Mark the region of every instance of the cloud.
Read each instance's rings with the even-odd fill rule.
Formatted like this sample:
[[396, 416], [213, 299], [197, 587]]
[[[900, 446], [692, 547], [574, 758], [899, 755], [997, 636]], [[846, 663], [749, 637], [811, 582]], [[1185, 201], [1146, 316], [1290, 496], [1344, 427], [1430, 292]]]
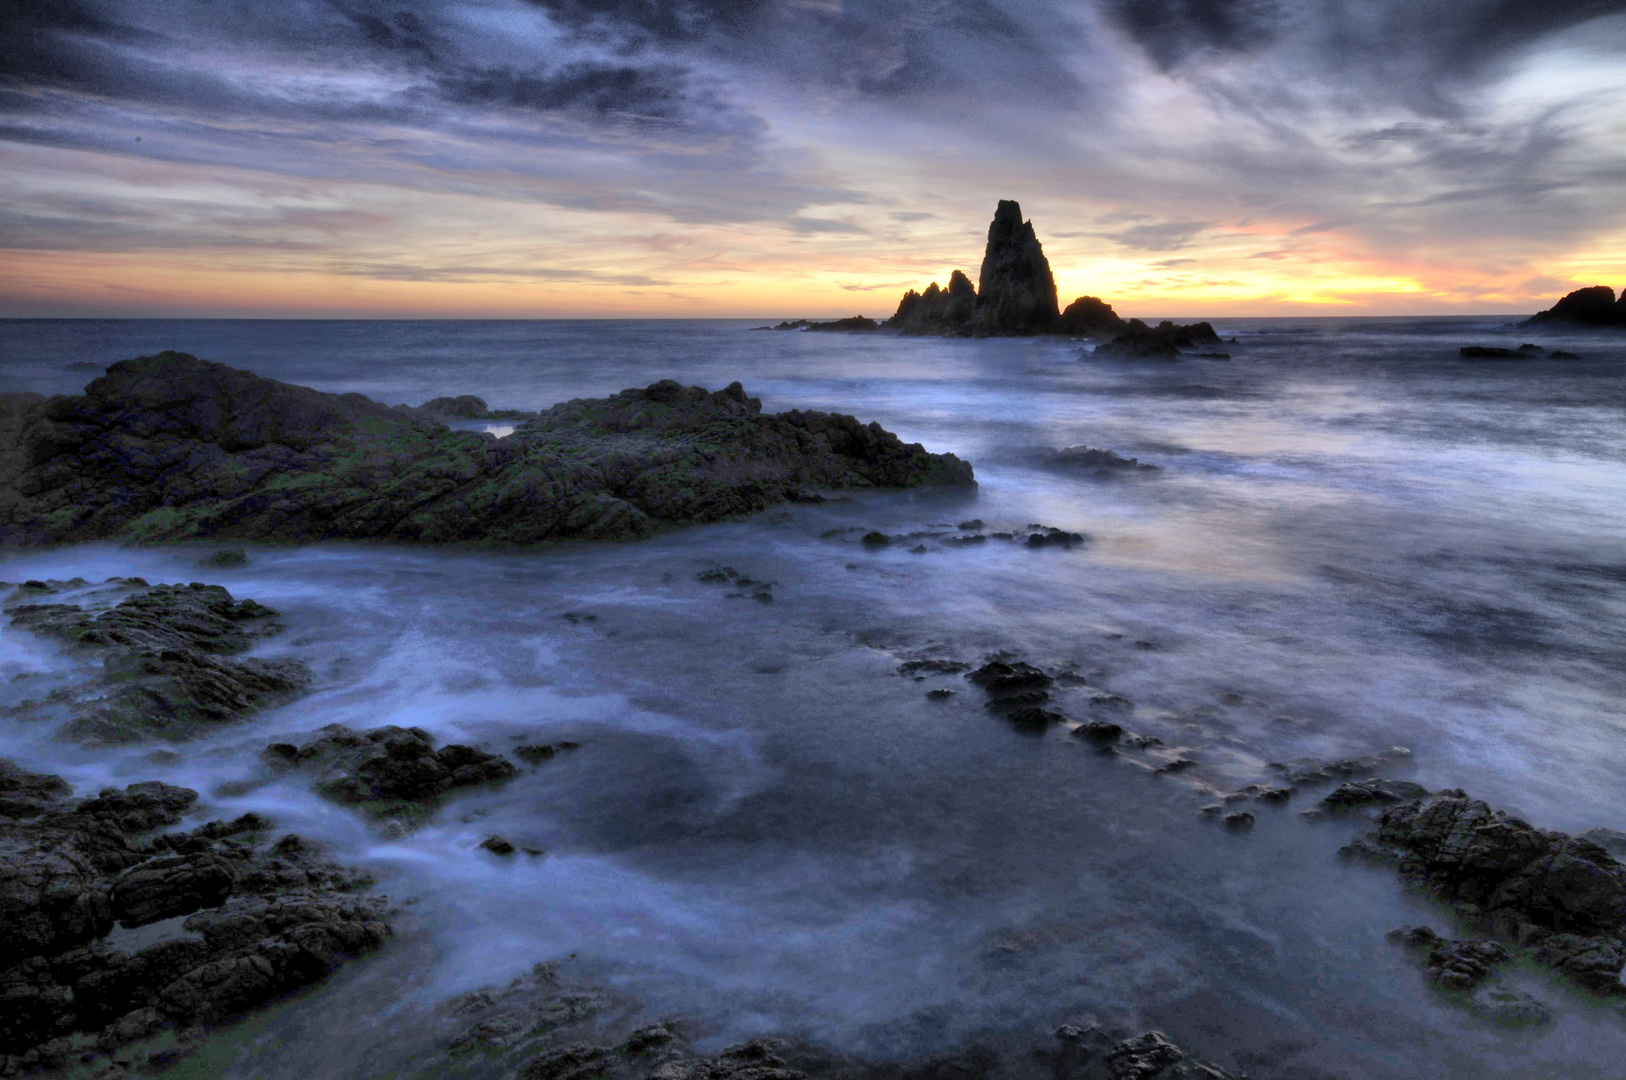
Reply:
[[1215, 222], [1193, 221], [1172, 221], [1157, 223], [1139, 224], [1115, 233], [1099, 234], [1126, 248], [1150, 251], [1170, 251], [1188, 247], [1199, 233], [1213, 226]]

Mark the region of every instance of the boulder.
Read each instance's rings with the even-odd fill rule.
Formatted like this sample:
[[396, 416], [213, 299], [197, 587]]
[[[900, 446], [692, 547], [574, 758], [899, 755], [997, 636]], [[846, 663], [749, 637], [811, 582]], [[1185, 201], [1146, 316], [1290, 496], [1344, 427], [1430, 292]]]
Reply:
[[488, 416], [490, 412], [488, 405], [482, 398], [472, 395], [459, 395], [437, 397], [418, 406], [421, 411], [437, 416], [465, 419], [470, 419]]
[[358, 394], [328, 395], [174, 352], [114, 364], [80, 396], [38, 400], [0, 394], [0, 493], [0, 545], [16, 546], [110, 538], [149, 541], [208, 539], [307, 541], [342, 538], [420, 542], [530, 543], [565, 538], [607, 539], [640, 536], [664, 525], [718, 520], [785, 501], [817, 501], [816, 489], [973, 484], [972, 467], [950, 454], [934, 454], [851, 416], [799, 410], [770, 415], [736, 383], [715, 393], [667, 380], [605, 398], [567, 401], [520, 425], [500, 442], [473, 432], [453, 431], [417, 410], [389, 409]]
[[1062, 333], [1085, 336], [1115, 335], [1124, 331], [1128, 325], [1106, 302], [1096, 297], [1083, 296], [1076, 299], [1061, 312], [1057, 324], [1057, 330]]

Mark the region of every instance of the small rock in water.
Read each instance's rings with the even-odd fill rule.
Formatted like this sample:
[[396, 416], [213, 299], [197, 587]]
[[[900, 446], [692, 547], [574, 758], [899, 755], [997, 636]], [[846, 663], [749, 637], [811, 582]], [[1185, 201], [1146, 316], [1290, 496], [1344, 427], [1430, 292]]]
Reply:
[[1124, 730], [1121, 725], [1107, 721], [1095, 720], [1080, 725], [1072, 732], [1076, 737], [1085, 738], [1101, 743], [1114, 743], [1124, 735]]
[[512, 751], [515, 756], [529, 763], [538, 764], [544, 761], [550, 760], [559, 753], [578, 748], [580, 744], [570, 741], [561, 741], [556, 743], [542, 744], [525, 744], [517, 746]]
[[226, 548], [217, 551], [201, 561], [201, 565], [218, 568], [233, 568], [245, 566], [248, 561], [246, 554], [242, 549]]
[[956, 691], [945, 688], [936, 688], [926, 692], [926, 696], [930, 699], [935, 700], [946, 700], [955, 695]]
[[1255, 826], [1255, 818], [1253, 814], [1244, 811], [1226, 814], [1223, 820], [1226, 827], [1233, 831], [1249, 831]]
[[493, 834], [480, 843], [479, 847], [500, 857], [507, 857], [513, 855], [517, 850], [515, 845], [502, 836]]
[[860, 541], [866, 546], [876, 547], [888, 545], [892, 542], [892, 538], [883, 532], [877, 531], [872, 531], [865, 534]]

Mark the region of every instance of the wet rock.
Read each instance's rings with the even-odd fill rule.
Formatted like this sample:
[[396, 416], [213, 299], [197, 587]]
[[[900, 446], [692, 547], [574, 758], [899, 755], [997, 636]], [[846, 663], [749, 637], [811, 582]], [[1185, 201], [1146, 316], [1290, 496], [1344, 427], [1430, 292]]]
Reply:
[[940, 701], [947, 700], [953, 697], [956, 693], [954, 690], [945, 688], [937, 688], [926, 691], [926, 696], [930, 699]]
[[1079, 725], [1073, 732], [1074, 736], [1102, 744], [1115, 743], [1123, 737], [1125, 732], [1121, 725], [1108, 721], [1094, 720]]
[[726, 1049], [717, 1057], [692, 1061], [674, 1061], [661, 1066], [650, 1074], [650, 1080], [807, 1080], [806, 1074], [788, 1067], [784, 1059], [776, 1054], [780, 1046], [771, 1040], [755, 1039]]
[[1026, 537], [1025, 546], [1031, 549], [1050, 547], [1058, 547], [1069, 549], [1084, 545], [1088, 538], [1082, 534], [1046, 526], [1040, 526]]
[[1249, 831], [1254, 827], [1256, 820], [1253, 814], [1245, 811], [1224, 814], [1223, 821], [1225, 827], [1233, 831]]
[[418, 542], [528, 543], [570, 537], [601, 539], [644, 535], [663, 525], [720, 520], [786, 501], [817, 501], [817, 489], [975, 483], [970, 465], [950, 455], [934, 455], [850, 416], [799, 410], [769, 416], [735, 383], [715, 393], [667, 380], [605, 398], [572, 400], [523, 422], [503, 441], [450, 429], [418, 410], [393, 410], [356, 394], [328, 395], [173, 352], [115, 363], [80, 396], [39, 399], [0, 394], [0, 542], [15, 546], [118, 537], [149, 542], [190, 539], [308, 541], [338, 538]]
[[518, 850], [514, 844], [502, 836], [493, 834], [480, 843], [480, 848], [500, 857], [512, 856]]
[[887, 545], [893, 542], [891, 537], [881, 531], [871, 531], [862, 536], [861, 543], [868, 547], [878, 547]]
[[[96, 680], [74, 693], [60, 737], [91, 744], [126, 743], [155, 737], [185, 738], [296, 694], [309, 684], [309, 672], [299, 661], [250, 658], [236, 655], [283, 628], [275, 612], [252, 600], [235, 600], [224, 587], [204, 584], [148, 586], [114, 578], [101, 596], [92, 596], [83, 604], [33, 602], [39, 590], [18, 588], [5, 606], [13, 627], [62, 640], [101, 661]], [[110, 595], [123, 597], [110, 608], [96, 608], [93, 603]]]
[[1522, 351], [1501, 347], [1473, 346], [1465, 346], [1460, 348], [1459, 354], [1462, 358], [1475, 359], [1528, 359], [1528, 354]]
[[247, 565], [248, 560], [245, 552], [238, 548], [222, 548], [199, 562], [202, 566], [214, 568], [239, 568]]
[[1034, 732], [1043, 732], [1052, 724], [1064, 723], [1067, 719], [1065, 715], [1055, 710], [1034, 706], [1022, 706], [1006, 712], [1006, 719], [1016, 728]]
[[[1281, 774], [1289, 782], [1296, 785], [1310, 785], [1350, 779], [1375, 778], [1381, 773], [1407, 769], [1414, 765], [1410, 750], [1404, 747], [1394, 746], [1383, 751], [1358, 757], [1331, 760], [1297, 759], [1291, 763], [1272, 762], [1265, 767]], [[1291, 721], [1279, 716], [1278, 721]]]
[[[319, 980], [350, 958], [380, 946], [389, 932], [380, 902], [348, 895], [371, 884], [364, 875], [322, 862], [301, 845], [264, 841], [269, 822], [254, 814], [149, 838], [152, 828], [174, 826], [197, 801], [197, 793], [152, 781], [104, 791], [92, 799], [67, 799], [58, 787], [35, 777], [27, 786], [57, 795], [52, 804], [30, 817], [0, 819], [0, 1058], [46, 1061], [70, 1044], [76, 1053], [112, 1053], [163, 1028], [185, 1029], [218, 1022]], [[158, 941], [130, 954], [104, 941], [116, 920], [127, 928], [184, 916], [184, 935]]]
[[1532, 946], [1532, 955], [1597, 993], [1626, 994], [1620, 980], [1626, 952], [1626, 870], [1608, 851], [1589, 840], [1534, 828], [1530, 824], [1455, 790], [1387, 807], [1378, 817], [1378, 828], [1344, 850], [1347, 855], [1368, 861], [1389, 862], [1407, 879], [1499, 934]]
[[1140, 462], [1135, 458], [1125, 458], [1109, 450], [1099, 449], [1079, 445], [1048, 452], [1040, 457], [1040, 464], [1051, 469], [1103, 479], [1136, 474], [1147, 474], [1160, 471], [1158, 466]]
[[1415, 799], [1427, 797], [1429, 793], [1427, 789], [1414, 783], [1374, 778], [1360, 781], [1346, 782], [1321, 800], [1321, 806], [1333, 813], [1378, 805], [1392, 804]]
[[1079, 1080], [1244, 1080], [1212, 1063], [1192, 1057], [1160, 1031], [1149, 1031], [1129, 1038], [1093, 1023], [1081, 1025], [1062, 1025], [1054, 1034], [1063, 1051], [1053, 1061], [1057, 1075], [1075, 1077]]
[[551, 760], [560, 753], [579, 748], [580, 744], [572, 741], [561, 741], [547, 744], [523, 744], [513, 748], [513, 755], [531, 764], [538, 764]]
[[1426, 926], [1406, 926], [1390, 931], [1387, 936], [1389, 940], [1422, 954], [1428, 979], [1445, 989], [1470, 991], [1490, 976], [1493, 967], [1511, 960], [1511, 955], [1505, 947], [1495, 941], [1458, 941], [1441, 938]]
[[1038, 668], [1021, 661], [1010, 662], [993, 659], [969, 674], [966, 678], [982, 687], [994, 698], [1004, 697], [1015, 692], [1048, 688], [1054, 684], [1053, 677]]
[[1524, 992], [1497, 985], [1485, 985], [1472, 992], [1467, 1003], [1467, 1009], [1474, 1016], [1502, 1027], [1534, 1027], [1550, 1023], [1553, 1018], [1552, 1012], [1545, 1004]]
[[1127, 359], [1178, 359], [1182, 349], [1188, 349], [1207, 341], [1220, 341], [1209, 322], [1200, 322], [1182, 326], [1166, 320], [1153, 327], [1137, 319], [1132, 319], [1124, 330], [1110, 341], [1098, 346], [1083, 355]]
[[275, 769], [298, 769], [313, 774], [315, 790], [336, 801], [360, 807], [377, 816], [420, 818], [434, 801], [456, 789], [506, 781], [519, 773], [517, 768], [504, 757], [477, 748], [451, 743], [436, 749], [433, 738], [424, 729], [388, 726], [361, 732], [334, 723], [323, 728], [302, 744], [280, 743], [269, 746], [261, 757]]
[[897, 670], [899, 675], [910, 677], [921, 677], [925, 675], [939, 675], [958, 674], [969, 670], [970, 665], [959, 661], [929, 658], [907, 660], [901, 663]]

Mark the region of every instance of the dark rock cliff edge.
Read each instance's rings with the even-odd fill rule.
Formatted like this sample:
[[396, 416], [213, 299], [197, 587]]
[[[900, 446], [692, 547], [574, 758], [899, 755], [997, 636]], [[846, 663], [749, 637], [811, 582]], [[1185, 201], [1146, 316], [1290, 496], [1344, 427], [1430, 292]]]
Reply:
[[358, 394], [334, 395], [279, 382], [178, 352], [115, 363], [79, 397], [0, 394], [0, 545], [12, 547], [104, 538], [162, 541], [208, 538], [303, 541], [345, 538], [395, 541], [521, 543], [568, 538], [606, 539], [642, 536], [664, 525], [712, 521], [788, 500], [818, 500], [817, 489], [973, 484], [972, 466], [949, 454], [933, 454], [850, 416], [811, 411], [765, 414], [737, 383], [714, 393], [668, 380], [603, 399], [580, 399], [554, 406], [504, 439], [450, 429], [420, 410], [385, 407]]
[[1626, 328], [1626, 291], [1618, 300], [1610, 286], [1599, 285], [1572, 291], [1556, 302], [1553, 307], [1538, 313], [1519, 325], [1528, 326], [1548, 323], [1589, 325]]

